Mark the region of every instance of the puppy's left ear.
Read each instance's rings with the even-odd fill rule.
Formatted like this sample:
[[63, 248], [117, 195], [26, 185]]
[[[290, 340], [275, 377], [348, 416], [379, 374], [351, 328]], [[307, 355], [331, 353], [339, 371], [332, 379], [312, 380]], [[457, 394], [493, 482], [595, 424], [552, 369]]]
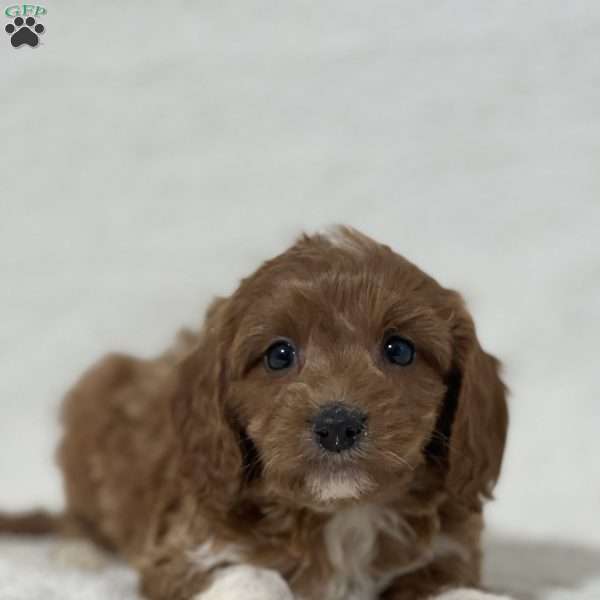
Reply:
[[454, 365], [449, 380], [446, 400], [454, 414], [450, 437], [447, 484], [451, 493], [474, 506], [479, 506], [482, 498], [490, 498], [501, 469], [508, 424], [508, 411], [506, 399], [506, 388], [499, 375], [500, 364], [498, 360], [483, 350], [477, 338], [474, 324], [460, 296], [452, 291], [450, 297], [452, 330], [454, 350]]

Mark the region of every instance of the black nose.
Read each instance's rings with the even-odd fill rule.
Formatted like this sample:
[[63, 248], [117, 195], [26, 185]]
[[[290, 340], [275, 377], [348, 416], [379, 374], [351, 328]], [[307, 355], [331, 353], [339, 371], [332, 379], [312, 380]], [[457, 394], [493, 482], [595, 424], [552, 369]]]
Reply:
[[314, 432], [317, 443], [324, 449], [331, 452], [340, 452], [350, 449], [356, 445], [365, 427], [366, 415], [359, 410], [351, 409], [339, 404], [334, 404], [321, 409], [314, 419]]

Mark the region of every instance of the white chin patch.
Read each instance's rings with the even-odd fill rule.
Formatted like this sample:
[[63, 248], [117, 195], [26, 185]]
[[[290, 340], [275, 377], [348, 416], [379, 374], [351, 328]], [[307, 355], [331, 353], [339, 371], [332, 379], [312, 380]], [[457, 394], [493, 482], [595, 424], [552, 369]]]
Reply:
[[374, 487], [372, 480], [367, 476], [363, 474], [334, 474], [332, 475], [314, 475], [309, 478], [307, 482], [307, 486], [312, 494], [317, 500], [325, 502], [329, 501], [345, 499], [356, 499]]

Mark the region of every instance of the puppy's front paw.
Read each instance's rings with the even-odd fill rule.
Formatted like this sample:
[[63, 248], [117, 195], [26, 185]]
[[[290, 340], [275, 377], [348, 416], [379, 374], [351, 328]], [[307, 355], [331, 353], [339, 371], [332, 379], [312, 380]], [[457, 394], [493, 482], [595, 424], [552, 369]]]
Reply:
[[110, 562], [109, 556], [97, 546], [91, 542], [83, 539], [66, 539], [60, 541], [54, 549], [51, 556], [54, 563], [61, 567], [70, 568], [77, 568], [90, 571], [97, 571], [102, 569], [107, 566]]
[[246, 565], [238, 565], [225, 568], [217, 572], [210, 587], [204, 592], [197, 596], [193, 600], [293, 600], [292, 592], [282, 577], [276, 571], [253, 567]]
[[457, 588], [442, 593], [431, 598], [431, 600], [513, 600], [509, 597], [504, 595], [499, 595], [481, 591], [471, 588]]

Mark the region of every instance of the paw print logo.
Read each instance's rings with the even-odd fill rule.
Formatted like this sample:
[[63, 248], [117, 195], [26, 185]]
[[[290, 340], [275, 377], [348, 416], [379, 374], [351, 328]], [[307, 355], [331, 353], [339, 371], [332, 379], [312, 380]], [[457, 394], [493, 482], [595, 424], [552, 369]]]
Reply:
[[16, 48], [24, 44], [35, 48], [39, 42], [39, 34], [41, 34], [45, 31], [45, 27], [41, 23], [36, 24], [34, 17], [27, 17], [25, 21], [22, 17], [16, 17], [13, 22], [6, 25], [5, 30], [11, 37], [10, 39], [12, 46]]

